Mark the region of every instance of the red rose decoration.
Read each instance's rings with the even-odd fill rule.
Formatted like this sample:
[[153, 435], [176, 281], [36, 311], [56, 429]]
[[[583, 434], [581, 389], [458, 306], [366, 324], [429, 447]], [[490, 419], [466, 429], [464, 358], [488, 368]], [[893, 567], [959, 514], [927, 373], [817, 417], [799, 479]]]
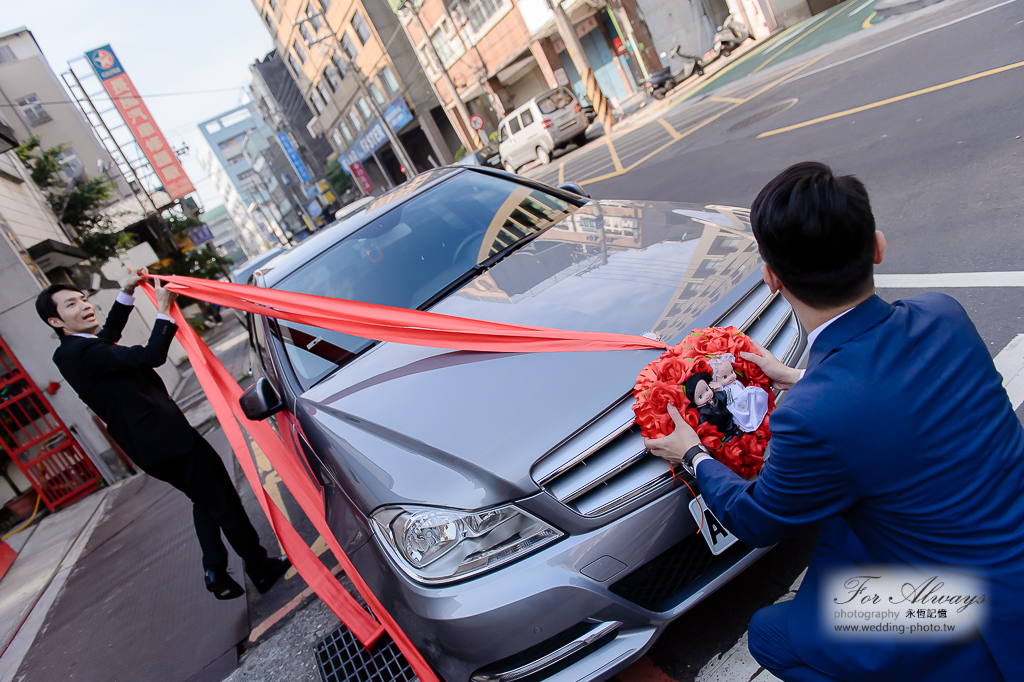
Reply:
[[[740, 357], [741, 352], [758, 353], [749, 338], [734, 327], [696, 329], [679, 344], [665, 351], [659, 359], [646, 366], [639, 374], [634, 389], [635, 402], [634, 406], [635, 420], [645, 438], [661, 438], [673, 432], [674, 424], [667, 410], [668, 403], [675, 405], [685, 420], [696, 432], [704, 445], [710, 449], [717, 459], [744, 478], [751, 478], [759, 472], [763, 464], [763, 455], [770, 439], [769, 418], [775, 406], [775, 395], [770, 389], [770, 381], [757, 365]], [[737, 358], [733, 364], [739, 381], [745, 386], [759, 386], [768, 393], [768, 414], [755, 432], [735, 436], [728, 442], [723, 442], [723, 435], [709, 422], [699, 423], [699, 414], [686, 397], [682, 384], [695, 373], [703, 372], [712, 373], [710, 358], [729, 352]]]

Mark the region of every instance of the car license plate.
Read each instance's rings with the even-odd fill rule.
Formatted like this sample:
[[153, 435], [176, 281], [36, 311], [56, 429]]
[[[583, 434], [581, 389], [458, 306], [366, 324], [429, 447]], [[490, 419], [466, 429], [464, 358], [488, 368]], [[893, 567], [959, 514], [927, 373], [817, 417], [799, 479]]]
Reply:
[[696, 497], [689, 502], [689, 509], [695, 520], [701, 528], [701, 532], [709, 547], [712, 554], [717, 556], [737, 542], [738, 538], [725, 528], [704, 503], [702, 495]]

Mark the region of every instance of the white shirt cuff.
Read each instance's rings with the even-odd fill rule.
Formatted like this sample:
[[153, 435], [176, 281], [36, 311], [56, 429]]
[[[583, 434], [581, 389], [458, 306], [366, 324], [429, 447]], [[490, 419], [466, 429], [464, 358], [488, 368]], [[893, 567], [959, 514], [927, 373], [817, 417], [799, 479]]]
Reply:
[[806, 369], [801, 369], [800, 372], [800, 378], [801, 380], [804, 376], [806, 372]]
[[128, 294], [121, 290], [117, 295], [116, 300], [117, 302], [127, 306], [134, 306], [135, 298], [131, 295]]
[[708, 455], [704, 454], [699, 454], [694, 458], [693, 465], [694, 472], [696, 473], [697, 467], [699, 463], [705, 460], [709, 460], [714, 461], [714, 458]]
[[165, 320], [170, 322], [176, 324], [174, 320], [169, 316], [165, 314], [161, 313], [158, 313], [156, 317], [157, 320]]

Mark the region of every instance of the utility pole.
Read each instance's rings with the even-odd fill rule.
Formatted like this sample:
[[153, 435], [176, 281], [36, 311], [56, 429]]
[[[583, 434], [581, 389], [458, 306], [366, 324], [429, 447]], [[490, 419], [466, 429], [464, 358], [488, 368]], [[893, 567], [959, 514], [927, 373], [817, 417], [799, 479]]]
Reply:
[[[380, 122], [389, 141], [399, 161], [405, 169], [407, 179], [411, 179], [418, 174], [404, 146], [369, 91], [365, 77], [358, 65], [352, 60], [344, 49], [337, 35], [330, 26], [323, 10], [318, 13], [295, 21], [293, 25], [309, 22], [313, 25], [314, 30], [318, 30], [313, 19], [321, 19], [327, 30], [328, 35], [334, 44], [332, 48], [339, 54], [343, 56], [343, 62], [348, 69], [354, 73], [359, 92], [370, 105], [375, 116]], [[307, 42], [307, 47], [322, 42], [326, 37]]]
[[571, 21], [561, 6], [560, 0], [545, 0], [553, 13], [556, 26], [572, 61], [582, 79], [598, 119], [602, 122], [606, 134], [610, 135], [615, 121], [609, 104], [597, 82], [588, 60], [578, 39]]
[[403, 8], [407, 9], [421, 34], [425, 37], [425, 43], [432, 57], [437, 64], [447, 87], [451, 94], [456, 107], [463, 122], [466, 127], [482, 146], [488, 144], [482, 132], [474, 130], [470, 124], [470, 115], [466, 106], [459, 95], [456, 87], [450, 77], [444, 63], [440, 58], [423, 24], [415, 7], [409, 8], [403, 3]]

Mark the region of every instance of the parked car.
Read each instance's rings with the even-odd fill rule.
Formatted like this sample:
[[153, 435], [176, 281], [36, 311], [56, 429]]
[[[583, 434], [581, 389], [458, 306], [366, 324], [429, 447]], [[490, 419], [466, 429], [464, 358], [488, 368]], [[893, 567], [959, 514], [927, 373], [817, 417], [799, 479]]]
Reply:
[[466, 153], [462, 158], [456, 161], [454, 165], [479, 165], [497, 168], [501, 168], [502, 164], [497, 142], [491, 141], [480, 149]]
[[[699, 535], [688, 488], [675, 482], [668, 464], [646, 451], [631, 410], [636, 376], [660, 352], [491, 353], [465, 352], [381, 342], [255, 315], [249, 328], [255, 383], [242, 402], [249, 418], [270, 418], [324, 489], [326, 520], [361, 576], [446, 682], [508, 682], [523, 678], [573, 682], [608, 678], [640, 657], [668, 625], [750, 565], [766, 550], [748, 547], [732, 536]], [[789, 305], [761, 281], [759, 256], [745, 209], [638, 201], [598, 201], [479, 165], [430, 170], [333, 230], [320, 231], [254, 276], [258, 286], [488, 320], [580, 330], [652, 335], [674, 344], [696, 327], [734, 324], [792, 366], [803, 356], [806, 339]]]
[[518, 168], [535, 159], [543, 165], [549, 163], [551, 152], [572, 143], [582, 146], [586, 141], [587, 119], [580, 104], [568, 88], [561, 87], [536, 97], [512, 112], [499, 122], [499, 149], [503, 167], [510, 172], [515, 172]]
[[[229, 274], [230, 281], [234, 283], [247, 284], [253, 273], [264, 264], [268, 263], [274, 258], [286, 250], [281, 247], [273, 247], [234, 267]], [[244, 324], [246, 323], [245, 314], [237, 310], [233, 310], [236, 317]]]

